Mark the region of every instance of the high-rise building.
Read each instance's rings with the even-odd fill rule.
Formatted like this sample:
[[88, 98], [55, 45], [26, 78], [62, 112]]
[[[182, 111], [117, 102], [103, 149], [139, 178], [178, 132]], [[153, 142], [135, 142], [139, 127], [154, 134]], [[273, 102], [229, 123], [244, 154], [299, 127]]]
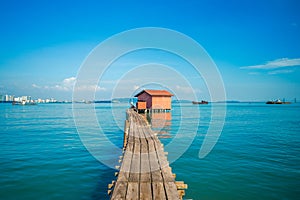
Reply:
[[14, 96], [12, 95], [7, 95], [7, 93], [4, 97], [4, 101], [9, 102], [9, 101], [13, 101], [14, 100]]

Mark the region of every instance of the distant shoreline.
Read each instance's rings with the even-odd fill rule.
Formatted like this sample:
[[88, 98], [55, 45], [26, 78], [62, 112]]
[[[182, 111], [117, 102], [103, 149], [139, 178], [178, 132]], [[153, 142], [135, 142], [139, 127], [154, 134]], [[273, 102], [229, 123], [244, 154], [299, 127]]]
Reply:
[[[119, 102], [115, 102], [111, 100], [97, 100], [95, 101], [73, 101], [75, 102], [69, 101], [62, 101], [38, 103], [36, 104], [70, 104], [74, 103], [79, 104], [105, 104], [110, 103], [114, 104], [123, 103], [129, 103], [124, 101]], [[250, 104], [263, 103], [265, 104], [267, 102], [261, 101], [217, 101], [215, 102], [207, 102], [210, 104], [220, 104], [224, 103], [229, 104]], [[175, 100], [171, 102], [175, 104], [178, 103], [191, 103], [192, 105], [192, 101], [188, 100]], [[12, 101], [0, 101], [0, 104], [11, 104], [14, 102]], [[298, 103], [300, 102], [292, 102], [289, 104], [293, 104]]]

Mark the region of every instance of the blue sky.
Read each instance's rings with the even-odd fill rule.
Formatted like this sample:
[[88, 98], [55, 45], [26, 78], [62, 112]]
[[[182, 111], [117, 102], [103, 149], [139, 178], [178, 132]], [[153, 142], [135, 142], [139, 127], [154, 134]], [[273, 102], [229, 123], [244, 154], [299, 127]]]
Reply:
[[[187, 35], [202, 45], [217, 65], [223, 79], [228, 100], [265, 100], [283, 98], [291, 100], [295, 97], [300, 100], [300, 26], [299, 1], [276, 0], [270, 1], [182, 1], [131, 1], [125, 2], [119, 1], [34, 1], [0, 1], [0, 8], [0, 94], [30, 95], [36, 98], [54, 97], [61, 100], [72, 98], [72, 87], [81, 64], [95, 46], [112, 35], [130, 29], [144, 27], [162, 27], [175, 30]], [[102, 99], [110, 98], [116, 83], [124, 75], [124, 71], [112, 66], [111, 70], [105, 75], [103, 83], [99, 85], [97, 98]], [[120, 60], [124, 63], [141, 63], [149, 61], [155, 57], [156, 62], [167, 59], [171, 66], [174, 57], [155, 52], [145, 52], [135, 55]], [[122, 85], [118, 91], [114, 93], [114, 97], [121, 97], [130, 94], [140, 87], [139, 80], [134, 80], [128, 76], [132, 81]], [[189, 98], [189, 90], [182, 82], [171, 81], [167, 87]], [[190, 82], [200, 82], [196, 89], [198, 98], [208, 99], [209, 95], [202, 80], [199, 78]], [[177, 66], [178, 70], [189, 72], [188, 66], [184, 64]], [[131, 92], [124, 93], [125, 89]]]

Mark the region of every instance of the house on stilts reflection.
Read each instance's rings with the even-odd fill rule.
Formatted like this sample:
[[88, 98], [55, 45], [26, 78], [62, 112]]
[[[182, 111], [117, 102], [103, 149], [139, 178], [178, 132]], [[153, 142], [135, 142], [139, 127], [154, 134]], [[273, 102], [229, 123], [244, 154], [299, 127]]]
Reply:
[[174, 95], [169, 92], [165, 90], [144, 90], [135, 95], [138, 99], [136, 106], [136, 108], [138, 111], [139, 112], [163, 112], [170, 111], [171, 109], [171, 97]]

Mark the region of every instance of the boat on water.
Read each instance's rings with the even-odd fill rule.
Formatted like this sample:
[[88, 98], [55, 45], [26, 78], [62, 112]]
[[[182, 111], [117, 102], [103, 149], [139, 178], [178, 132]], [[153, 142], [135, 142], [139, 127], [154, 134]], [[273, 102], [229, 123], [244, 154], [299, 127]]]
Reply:
[[291, 102], [289, 102], [281, 101], [279, 98], [278, 100], [272, 101], [267, 101], [266, 104], [291, 104]]
[[37, 105], [37, 103], [33, 102], [34, 101], [28, 102], [24, 100], [20, 102], [18, 101], [14, 101], [13, 100], [12, 105]]
[[205, 101], [203, 100], [199, 102], [195, 101], [192, 101], [193, 104], [208, 104], [208, 101]]

